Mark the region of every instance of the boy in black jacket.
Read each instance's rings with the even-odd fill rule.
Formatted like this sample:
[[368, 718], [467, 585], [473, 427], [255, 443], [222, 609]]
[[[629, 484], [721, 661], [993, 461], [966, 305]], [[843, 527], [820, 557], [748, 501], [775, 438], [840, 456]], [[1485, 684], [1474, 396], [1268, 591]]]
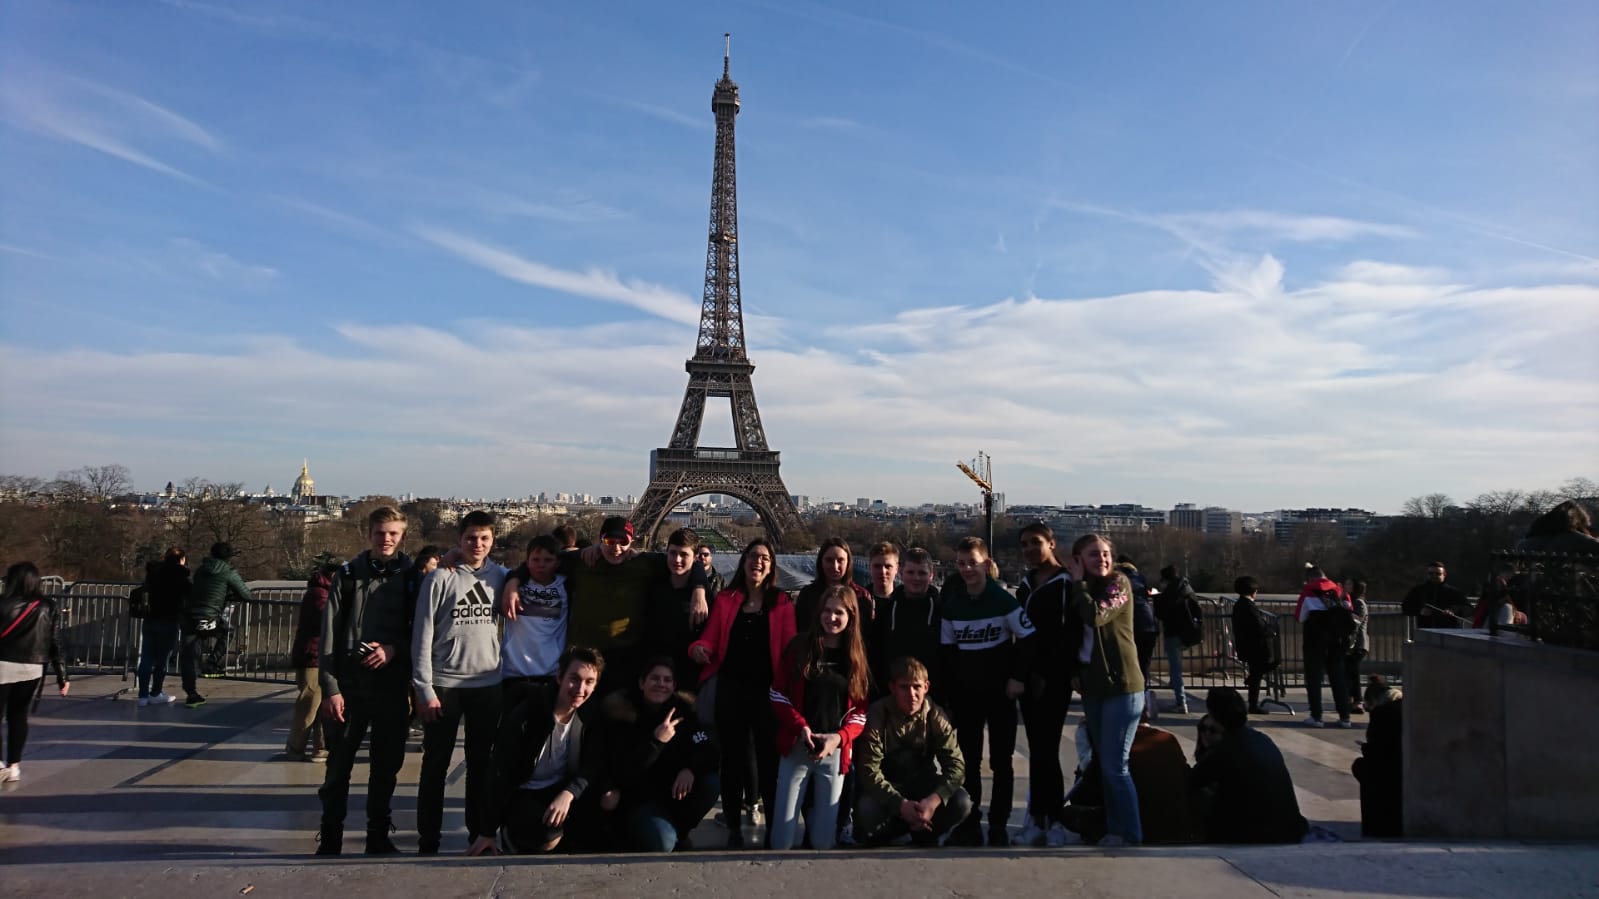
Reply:
[[934, 584], [933, 560], [926, 549], [914, 547], [905, 551], [899, 573], [902, 584], [880, 605], [867, 646], [875, 683], [880, 690], [886, 690], [889, 681], [891, 661], [903, 657], [916, 658], [931, 672], [939, 660], [941, 631], [941, 607], [939, 590]]
[[504, 851], [515, 853], [546, 853], [554, 850], [572, 824], [573, 810], [588, 790], [596, 766], [583, 753], [584, 723], [576, 712], [594, 692], [605, 663], [598, 651], [574, 646], [562, 656], [558, 683], [540, 686], [504, 718], [494, 747], [495, 795], [484, 811], [484, 832], [477, 836], [467, 854], [496, 853], [496, 833], [502, 835]]

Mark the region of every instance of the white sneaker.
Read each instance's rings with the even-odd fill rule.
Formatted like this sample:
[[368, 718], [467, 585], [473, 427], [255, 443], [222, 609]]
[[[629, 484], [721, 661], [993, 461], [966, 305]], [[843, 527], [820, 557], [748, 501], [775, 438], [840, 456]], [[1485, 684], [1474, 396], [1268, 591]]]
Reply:
[[19, 782], [22, 778], [20, 767], [20, 762], [0, 769], [0, 782]]
[[1053, 822], [1045, 835], [1045, 845], [1051, 848], [1065, 847], [1070, 841], [1070, 832], [1059, 822]]
[[149, 697], [148, 696], [149, 704], [154, 705], [161, 705], [173, 703], [177, 701], [177, 697], [164, 692], [160, 692]]
[[1012, 840], [1012, 846], [1033, 847], [1039, 847], [1045, 844], [1045, 833], [1032, 819], [1027, 819], [1025, 824]]
[[1352, 721], [1348, 718], [1341, 718], [1336, 724], [1337, 728], [1348, 729], [1353, 727]]
[[1305, 726], [1315, 728], [1320, 728], [1324, 727], [1323, 721], [1319, 718], [1308, 716], [1301, 722]]

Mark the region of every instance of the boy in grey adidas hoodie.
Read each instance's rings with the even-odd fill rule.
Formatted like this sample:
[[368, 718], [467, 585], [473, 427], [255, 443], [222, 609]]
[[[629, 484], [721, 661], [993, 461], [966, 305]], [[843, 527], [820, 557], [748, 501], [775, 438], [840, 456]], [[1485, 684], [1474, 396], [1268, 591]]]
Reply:
[[493, 800], [492, 747], [501, 712], [501, 644], [494, 604], [509, 570], [488, 558], [493, 547], [495, 520], [491, 512], [476, 509], [460, 519], [459, 559], [455, 567], [435, 569], [421, 583], [413, 629], [412, 668], [419, 714], [424, 723], [423, 756], [417, 803], [417, 822], [420, 855], [437, 854], [440, 845], [445, 781], [461, 721], [465, 719], [467, 764], [465, 808], [469, 847], [485, 831], [485, 810]]

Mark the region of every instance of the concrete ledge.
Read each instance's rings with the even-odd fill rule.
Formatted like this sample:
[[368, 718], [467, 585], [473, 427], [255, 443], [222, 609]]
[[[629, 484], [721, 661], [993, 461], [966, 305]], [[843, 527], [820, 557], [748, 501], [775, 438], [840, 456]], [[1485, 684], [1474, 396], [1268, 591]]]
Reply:
[[1404, 785], [1406, 836], [1480, 839], [1484, 838], [1599, 839], [1599, 767], [1592, 764], [1599, 741], [1599, 653], [1536, 643], [1513, 633], [1490, 636], [1486, 631], [1419, 630], [1405, 658]]

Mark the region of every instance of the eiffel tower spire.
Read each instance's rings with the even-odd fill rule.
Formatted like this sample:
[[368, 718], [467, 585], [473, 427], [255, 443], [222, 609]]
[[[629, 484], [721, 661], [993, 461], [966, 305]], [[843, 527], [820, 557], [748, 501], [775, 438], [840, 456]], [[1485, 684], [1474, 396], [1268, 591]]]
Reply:
[[[721, 79], [714, 85], [711, 106], [717, 124], [702, 308], [695, 353], [685, 364], [690, 381], [668, 446], [652, 453], [651, 481], [632, 518], [637, 530], [651, 540], [662, 519], [683, 500], [704, 493], [722, 493], [745, 501], [761, 516], [770, 536], [777, 545], [809, 540], [779, 473], [779, 453], [769, 450], [750, 379], [755, 367], [746, 354], [739, 270], [734, 120], [740, 110], [739, 88], [730, 78], [730, 35], [724, 35], [724, 66]], [[701, 447], [699, 441], [706, 398], [728, 398], [737, 447]]]

